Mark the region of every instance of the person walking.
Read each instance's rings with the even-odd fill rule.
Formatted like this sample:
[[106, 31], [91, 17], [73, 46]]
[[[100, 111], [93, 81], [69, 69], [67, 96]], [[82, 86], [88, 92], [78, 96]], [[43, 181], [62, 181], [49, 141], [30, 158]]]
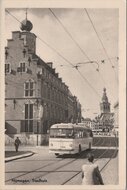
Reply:
[[103, 180], [98, 167], [97, 164], [93, 163], [94, 157], [94, 155], [90, 153], [87, 157], [88, 157], [88, 163], [84, 164], [82, 167], [82, 185], [104, 185]]
[[16, 152], [18, 152], [19, 144], [20, 146], [21, 142], [18, 137], [17, 137], [14, 144], [15, 144], [15, 148]]

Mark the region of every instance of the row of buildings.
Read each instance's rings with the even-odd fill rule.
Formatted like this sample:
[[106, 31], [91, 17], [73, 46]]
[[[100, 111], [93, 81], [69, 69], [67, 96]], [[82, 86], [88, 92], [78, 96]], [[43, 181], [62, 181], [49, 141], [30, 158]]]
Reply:
[[30, 32], [33, 27], [32, 23], [26, 18], [21, 25], [21, 31], [16, 31], [12, 32], [12, 39], [8, 39], [7, 43], [7, 47], [5, 47], [5, 124], [6, 144], [10, 144], [16, 136], [19, 136], [23, 144], [43, 144], [44, 139], [46, 135], [49, 131], [50, 126], [55, 123], [68, 122], [81, 122], [81, 105], [76, 96], [72, 95], [68, 87], [62, 80], [56, 72], [52, 62], [48, 62], [43, 61], [40, 57], [36, 55], [36, 35]]

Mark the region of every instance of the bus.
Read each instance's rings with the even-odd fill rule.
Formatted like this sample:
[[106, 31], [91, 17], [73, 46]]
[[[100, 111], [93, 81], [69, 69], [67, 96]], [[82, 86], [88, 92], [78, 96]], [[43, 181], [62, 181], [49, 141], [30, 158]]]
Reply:
[[55, 155], [64, 154], [69, 154], [82, 153], [80, 152], [87, 149], [91, 149], [93, 138], [93, 134], [91, 129], [77, 124], [67, 123], [63, 123], [59, 124], [55, 124], [51, 126], [49, 133], [49, 153], [54, 153]]

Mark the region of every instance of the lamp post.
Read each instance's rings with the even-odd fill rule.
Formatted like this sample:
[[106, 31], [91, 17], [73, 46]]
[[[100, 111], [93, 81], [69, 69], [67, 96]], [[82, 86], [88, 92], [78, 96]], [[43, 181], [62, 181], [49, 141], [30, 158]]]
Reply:
[[41, 126], [41, 119], [43, 115], [43, 107], [44, 106], [40, 105], [37, 110], [38, 110], [37, 115], [37, 147], [39, 144], [39, 122]]

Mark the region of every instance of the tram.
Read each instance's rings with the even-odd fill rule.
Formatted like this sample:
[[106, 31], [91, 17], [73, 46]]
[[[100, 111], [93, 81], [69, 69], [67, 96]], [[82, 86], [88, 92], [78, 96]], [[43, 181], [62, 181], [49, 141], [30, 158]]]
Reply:
[[67, 123], [63, 123], [59, 124], [55, 124], [51, 126], [49, 134], [49, 153], [54, 153], [55, 155], [64, 154], [68, 154], [79, 153], [84, 150], [89, 149], [91, 149], [93, 138], [93, 134], [91, 129], [77, 124]]

